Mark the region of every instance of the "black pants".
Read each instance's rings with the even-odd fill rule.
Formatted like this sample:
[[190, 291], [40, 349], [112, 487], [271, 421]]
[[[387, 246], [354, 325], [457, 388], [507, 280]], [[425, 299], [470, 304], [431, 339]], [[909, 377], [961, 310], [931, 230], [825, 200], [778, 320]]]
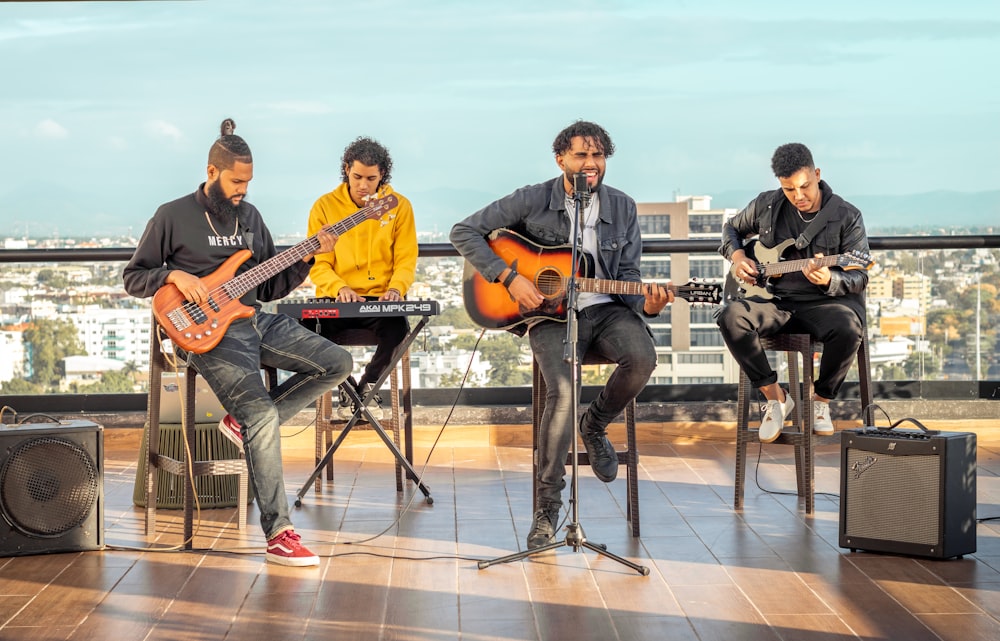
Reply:
[[376, 349], [371, 361], [366, 365], [361, 379], [358, 384], [359, 390], [363, 391], [365, 384], [375, 382], [391, 365], [393, 352], [398, 345], [402, 343], [409, 331], [409, 325], [406, 316], [389, 316], [368, 318], [310, 319], [301, 321], [304, 325], [337, 344], [342, 344], [346, 340], [352, 342], [349, 337], [352, 331], [365, 330], [372, 332]]
[[816, 395], [828, 399], [836, 398], [861, 343], [864, 326], [855, 311], [837, 299], [803, 302], [772, 299], [749, 298], [732, 301], [722, 310], [717, 321], [724, 340], [739, 365], [747, 375], [754, 387], [758, 388], [777, 382], [777, 374], [772, 369], [758, 337], [772, 335], [780, 331], [809, 334], [824, 344], [815, 391]]

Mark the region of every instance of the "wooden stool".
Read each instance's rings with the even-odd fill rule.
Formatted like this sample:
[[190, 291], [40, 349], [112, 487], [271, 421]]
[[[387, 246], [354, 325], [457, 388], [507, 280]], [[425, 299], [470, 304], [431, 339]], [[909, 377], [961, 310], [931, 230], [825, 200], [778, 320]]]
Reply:
[[[814, 414], [812, 406], [814, 371], [812, 355], [822, 351], [823, 344], [807, 334], [780, 333], [760, 339], [765, 351], [785, 352], [788, 363], [789, 393], [795, 404], [790, 418], [792, 425], [783, 429], [774, 443], [794, 446], [797, 494], [805, 499], [806, 514], [814, 513], [815, 473], [814, 449], [817, 439], [813, 430]], [[734, 509], [741, 510], [743, 505], [746, 465], [747, 443], [759, 442], [758, 429], [749, 427], [750, 402], [755, 390], [745, 372], [741, 370], [738, 388]], [[870, 358], [866, 329], [857, 353], [860, 386], [861, 416], [863, 420], [869, 420], [873, 398], [870, 369]]]
[[[638, 487], [638, 453], [636, 443], [636, 401], [634, 397], [623, 411], [626, 428], [626, 450], [615, 449], [619, 464], [626, 468], [626, 519], [631, 523], [632, 537], [640, 537], [640, 529]], [[545, 399], [547, 388], [536, 361], [533, 358], [532, 383], [532, 416], [533, 438], [532, 452], [533, 470], [533, 511], [537, 509], [537, 494], [538, 438], [541, 420], [545, 405]], [[582, 365], [603, 364], [614, 364], [610, 361], [592, 353], [586, 353], [582, 360]], [[578, 466], [590, 466], [590, 461], [588, 455], [581, 445], [577, 460]], [[572, 465], [572, 451], [567, 455], [567, 465]], [[579, 438], [577, 434], [577, 426], [574, 426], [574, 438]]]
[[[239, 475], [239, 485], [237, 502], [239, 531], [245, 529], [247, 517], [248, 489], [248, 472], [245, 459], [241, 448], [237, 458], [210, 460], [194, 460], [188, 465], [187, 460], [188, 452], [193, 458], [198, 451], [196, 439], [195, 414], [195, 396], [197, 371], [191, 366], [184, 366], [184, 389], [179, 391], [184, 402], [183, 426], [185, 447], [179, 459], [159, 453], [160, 405], [163, 373], [167, 365], [158, 325], [154, 318], [151, 328], [150, 369], [148, 403], [148, 432], [147, 436], [148, 454], [146, 469], [145, 516], [145, 535], [155, 532], [157, 497], [157, 471], [161, 470], [184, 479], [183, 517], [184, 521], [184, 549], [192, 549], [195, 491], [192, 477], [204, 476]], [[265, 375], [269, 389], [277, 385], [277, 371], [273, 368], [264, 368]]]
[[[399, 447], [401, 425], [404, 433], [404, 451], [406, 459], [411, 462], [413, 454], [412, 429], [412, 409], [410, 355], [408, 347], [399, 360], [402, 371], [402, 384], [400, 384], [400, 376], [395, 362], [389, 376], [390, 386], [389, 416], [379, 422], [392, 430], [394, 443]], [[333, 392], [329, 391], [317, 398], [316, 407], [315, 434], [315, 465], [319, 465], [329, 448], [335, 444], [339, 446], [343, 436], [335, 440], [334, 435], [335, 430], [340, 430], [347, 422], [337, 416], [333, 404]], [[364, 329], [350, 329], [339, 333], [335, 338], [338, 345], [345, 346], [370, 346], [377, 344], [377, 337], [373, 331]], [[402, 467], [397, 458], [395, 465], [396, 488], [398, 493], [403, 491], [403, 476]], [[325, 467], [327, 481], [334, 481], [333, 458], [330, 456]], [[314, 486], [316, 491], [321, 490], [321, 478], [317, 475]]]

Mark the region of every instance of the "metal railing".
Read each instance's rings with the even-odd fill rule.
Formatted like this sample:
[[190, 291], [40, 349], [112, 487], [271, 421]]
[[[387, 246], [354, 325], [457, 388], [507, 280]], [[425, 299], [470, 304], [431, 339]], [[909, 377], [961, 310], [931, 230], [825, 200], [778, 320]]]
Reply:
[[[2, 404], [17, 407], [19, 412], [116, 412], [141, 411], [145, 409], [146, 394], [62, 394], [31, 396], [11, 396], [2, 398]], [[876, 384], [875, 399], [907, 399], [1000, 400], [1000, 383], [993, 381], [887, 381]], [[68, 263], [127, 262], [133, 254], [133, 248], [59, 249], [0, 249], [0, 263]], [[895, 236], [869, 237], [871, 250], [930, 250], [1000, 248], [1000, 235], [960, 235], [956, 236]], [[736, 399], [736, 384], [648, 386], [639, 397], [640, 403], [730, 402]], [[530, 387], [519, 388], [488, 388], [464, 390], [458, 400], [460, 404], [481, 405], [530, 405]], [[643, 255], [685, 253], [703, 254], [716, 252], [720, 242], [712, 239], [685, 239], [681, 240], [647, 240], [643, 242]], [[415, 404], [448, 405], [455, 401], [455, 390], [414, 390]], [[458, 257], [458, 251], [449, 243], [421, 243], [418, 254], [423, 258]]]

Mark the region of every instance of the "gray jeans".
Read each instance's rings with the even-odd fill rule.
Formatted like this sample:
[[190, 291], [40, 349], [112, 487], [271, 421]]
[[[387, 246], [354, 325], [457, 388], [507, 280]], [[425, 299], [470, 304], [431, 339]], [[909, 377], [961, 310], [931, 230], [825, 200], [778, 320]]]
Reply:
[[[221, 342], [206, 354], [190, 354], [190, 362], [205, 379], [223, 406], [241, 425], [249, 476], [260, 512], [261, 528], [268, 539], [291, 526], [288, 501], [284, 486], [279, 426], [323, 394], [340, 384], [352, 372], [353, 360], [349, 352], [304, 327], [288, 316], [258, 312], [248, 319], [240, 319], [232, 323]], [[262, 366], [269, 366], [295, 373], [272, 390], [267, 390], [260, 372]]]
[[[584, 308], [578, 315], [578, 347], [580, 359], [588, 352], [618, 363], [599, 395], [589, 406], [580, 419], [580, 424], [589, 430], [603, 430], [645, 386], [656, 365], [656, 353], [650, 329], [643, 319], [627, 307], [616, 303], [608, 303]], [[575, 432], [571, 402], [571, 377], [568, 363], [564, 360], [566, 323], [545, 321], [529, 329], [529, 340], [546, 386], [545, 408], [541, 420], [537, 444], [539, 457], [537, 472], [539, 504], [561, 504], [561, 492], [565, 485], [565, 463]]]

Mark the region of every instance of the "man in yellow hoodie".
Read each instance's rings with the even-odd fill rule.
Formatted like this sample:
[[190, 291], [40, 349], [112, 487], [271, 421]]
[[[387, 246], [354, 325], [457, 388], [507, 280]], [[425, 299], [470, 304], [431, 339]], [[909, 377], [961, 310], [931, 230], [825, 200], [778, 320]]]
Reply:
[[[333, 298], [340, 302], [355, 302], [365, 300], [400, 301], [414, 281], [418, 249], [413, 210], [410, 201], [390, 187], [392, 162], [388, 149], [369, 137], [359, 137], [345, 148], [341, 164], [341, 185], [320, 197], [311, 208], [308, 224], [308, 235], [313, 235], [321, 228], [338, 222], [364, 207], [368, 198], [383, 198], [393, 192], [399, 203], [377, 220], [366, 220], [343, 234], [332, 252], [317, 255], [309, 276], [316, 287], [316, 296]], [[334, 342], [338, 333], [348, 329], [370, 329], [377, 337], [376, 350], [356, 386], [362, 397], [390, 365], [393, 349], [403, 341], [409, 329], [406, 317], [389, 317], [309, 320], [303, 322]], [[348, 397], [341, 391], [338, 415], [346, 421], [353, 413]], [[369, 404], [369, 411], [378, 419], [382, 418], [381, 408], [374, 402]]]

